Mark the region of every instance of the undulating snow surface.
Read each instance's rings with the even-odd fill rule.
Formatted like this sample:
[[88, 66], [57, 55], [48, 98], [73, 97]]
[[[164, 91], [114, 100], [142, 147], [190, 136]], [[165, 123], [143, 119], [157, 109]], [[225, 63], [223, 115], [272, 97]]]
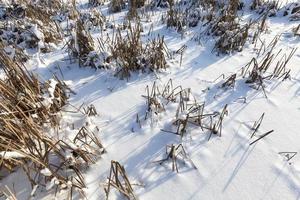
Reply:
[[[169, 49], [175, 51], [184, 45], [188, 45], [180, 67], [180, 55], [175, 55], [173, 59], [167, 59], [169, 67], [166, 71], [146, 74], [136, 73], [128, 81], [115, 78], [110, 70], [85, 68], [79, 68], [77, 64], [70, 64], [63, 44], [53, 52], [40, 55], [29, 61], [28, 67], [46, 80], [54, 73], [66, 82], [76, 94], [71, 96], [70, 103], [77, 107], [93, 104], [100, 116], [82, 118], [67, 112], [63, 113], [62, 124], [74, 123], [75, 128], [80, 128], [81, 124], [89, 122], [89, 126], [96, 126], [100, 128], [99, 136], [107, 151], [96, 164], [92, 165], [84, 175], [88, 187], [85, 191], [88, 199], [105, 199], [104, 187], [108, 178], [111, 160], [119, 161], [123, 165], [139, 199], [171, 199], [175, 200], [202, 199], [228, 199], [232, 200], [249, 199], [283, 199], [287, 200], [300, 199], [300, 158], [298, 154], [289, 161], [281, 152], [300, 152], [300, 51], [296, 52], [288, 65], [292, 78], [284, 81], [274, 80], [266, 82], [266, 98], [262, 90], [256, 90], [248, 86], [242, 77], [238, 77], [234, 88], [228, 89], [219, 88], [223, 78], [216, 79], [223, 74], [227, 77], [236, 73], [257, 55], [252, 45], [247, 44], [243, 51], [229, 55], [217, 55], [211, 52], [213, 46], [210, 40], [204, 41], [200, 44], [193, 39], [199, 27], [188, 30], [183, 37], [175, 31], [161, 24], [161, 15], [159, 11], [151, 15], [151, 22], [143, 22], [143, 40], [162, 34]], [[136, 115], [144, 116], [146, 109], [146, 99], [141, 96], [146, 94], [146, 85], [152, 86], [154, 81], [162, 87], [169, 79], [173, 79], [173, 85], [190, 88], [193, 95], [198, 102], [205, 102], [205, 111], [220, 111], [228, 103], [228, 114], [225, 118], [221, 137], [213, 135], [208, 141], [209, 131], [203, 131], [198, 127], [190, 127], [185, 137], [162, 131], [162, 129], [172, 129], [171, 122], [175, 115], [177, 104], [168, 104], [165, 112], [153, 117], [153, 120], [142, 121], [141, 129], [136, 122]], [[278, 34], [282, 34], [276, 49], [287, 53], [300, 44], [300, 38], [292, 35], [291, 28], [300, 23], [290, 21], [283, 17], [267, 18], [268, 32], [261, 37], [268, 43]], [[160, 165], [154, 162], [165, 157], [165, 145], [182, 143], [191, 161], [179, 162], [179, 173], [173, 172], [170, 161]], [[22, 171], [18, 171], [3, 179], [1, 185], [13, 185], [18, 198], [26, 200], [32, 191], [26, 187], [27, 181]], [[252, 124], [265, 112], [263, 121], [255, 137], [250, 140]], [[34, 199], [54, 199], [50, 192], [40, 191]], [[126, 12], [109, 15], [116, 23], [122, 20]], [[248, 145], [262, 134], [271, 130], [275, 131], [252, 145]], [[109, 199], [123, 199], [113, 189]], [[95, 38], [100, 37], [101, 33], [94, 31], [92, 35]], [[154, 28], [153, 33], [147, 35], [152, 23]], [[61, 194], [57, 199], [63, 199], [65, 194]], [[107, 13], [107, 8], [103, 6], [103, 13]], [[85, 2], [82, 2], [81, 9], [85, 8]], [[58, 64], [63, 73], [57, 68]], [[45, 168], [44, 173], [49, 173]], [[246, 102], [242, 100], [245, 96]]]

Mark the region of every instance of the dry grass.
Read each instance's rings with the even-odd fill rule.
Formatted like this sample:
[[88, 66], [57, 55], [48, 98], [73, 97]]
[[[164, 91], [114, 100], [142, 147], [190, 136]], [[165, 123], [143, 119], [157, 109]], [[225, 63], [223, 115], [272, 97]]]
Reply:
[[[221, 112], [205, 113], [205, 103], [197, 103], [196, 99], [193, 96], [190, 88], [183, 88], [182, 86], [178, 86], [174, 87], [171, 78], [162, 88], [158, 87], [155, 82], [153, 84], [151, 88], [148, 85], [146, 88], [147, 94], [142, 96], [147, 99], [146, 103], [147, 107], [145, 116], [144, 120], [150, 119], [151, 120], [154, 115], [158, 115], [165, 111], [165, 107], [170, 103], [174, 103], [178, 105], [177, 106], [174, 119], [171, 120], [174, 127], [175, 125], [175, 130], [168, 130], [162, 129], [162, 131], [175, 134], [180, 136], [181, 138], [187, 135], [192, 127], [199, 127], [202, 131], [207, 130], [210, 134], [208, 138], [209, 140], [212, 134], [220, 136], [222, 135], [223, 122], [226, 115], [228, 115], [227, 105], [225, 105]], [[137, 120], [141, 128], [140, 116]]]
[[292, 31], [294, 35], [294, 36], [298, 36], [299, 38], [300, 34], [300, 23], [299, 25], [293, 28]]
[[98, 29], [102, 30], [105, 29], [106, 23], [106, 18], [98, 9], [94, 8], [88, 12], [80, 13], [80, 18], [85, 26], [86, 27], [90, 30], [91, 29], [97, 30]]
[[277, 12], [281, 6], [282, 2], [281, 2], [278, 0], [253, 0], [251, 6], [250, 4], [250, 9], [253, 10], [257, 11], [260, 14], [264, 14], [264, 13], [271, 17], [276, 16]]
[[177, 174], [179, 171], [178, 166], [178, 162], [179, 160], [184, 162], [184, 165], [186, 160], [187, 160], [193, 165], [194, 169], [197, 169], [193, 162], [192, 161], [188, 156], [185, 150], [183, 145], [182, 144], [174, 145], [176, 144], [166, 145], [166, 158], [165, 158], [161, 160], [155, 161], [161, 165], [166, 162], [171, 161], [172, 163], [172, 171], [175, 171], [176, 169]]
[[125, 37], [121, 34], [121, 30], [118, 31], [114, 40], [110, 47], [112, 55], [112, 57], [115, 61], [118, 67], [116, 75], [122, 79], [131, 77], [131, 72], [140, 71], [144, 72], [151, 71], [156, 71], [162, 69], [166, 69], [167, 65], [166, 63], [165, 56], [166, 50], [164, 40], [163, 38], [158, 38], [150, 41], [143, 45], [141, 40], [141, 36], [142, 28], [138, 22], [135, 26], [129, 25], [129, 29]]
[[184, 13], [179, 8], [175, 8], [174, 5], [174, 1], [172, 0], [168, 0], [170, 7], [167, 13], [166, 21], [167, 27], [175, 27], [178, 32], [182, 32], [185, 26], [186, 26], [186, 22], [184, 18]]
[[123, 0], [111, 0], [109, 6], [109, 11], [112, 13], [120, 12], [121, 10], [125, 8], [125, 1]]
[[52, 7], [47, 7], [49, 3], [46, 3], [46, 7], [42, 5], [36, 5], [28, 4], [26, 7], [26, 16], [33, 24], [37, 24], [39, 28], [42, 32], [44, 36], [44, 42], [47, 43], [53, 43], [58, 44], [61, 40], [62, 39], [61, 35], [60, 30], [53, 20], [52, 21], [52, 17], [57, 11], [56, 9], [60, 8], [61, 6], [58, 1], [54, 1], [57, 2], [57, 5], [53, 4], [51, 4], [55, 9], [47, 9]]
[[[85, 128], [80, 129], [73, 141], [66, 142], [50, 136], [49, 131], [58, 127], [60, 118], [58, 113], [67, 102], [67, 94], [68, 88], [63, 82], [54, 77], [50, 82], [40, 82], [36, 76], [28, 71], [20, 64], [12, 61], [2, 50], [0, 53], [0, 64], [4, 71], [5, 75], [5, 79], [0, 79], [0, 152], [2, 153], [0, 157], [0, 171], [12, 171], [18, 167], [22, 168], [26, 174], [32, 186], [39, 185], [44, 186], [49, 182], [54, 181], [59, 190], [68, 188], [72, 190], [75, 188], [81, 193], [85, 185], [81, 172], [83, 164], [88, 165], [95, 162], [95, 159], [104, 152], [103, 146], [95, 134]], [[66, 170], [73, 172], [66, 174]], [[51, 85], [52, 89], [48, 89]], [[44, 99], [49, 97], [51, 99]]]
[[129, 20], [134, 19], [138, 19], [139, 17], [138, 13], [138, 9], [144, 6], [145, 4], [145, 0], [130, 0], [129, 3], [129, 9], [127, 15], [127, 17]]
[[89, 0], [88, 3], [89, 5], [94, 7], [98, 6], [103, 5], [104, 1], [100, 0]]
[[131, 199], [135, 200], [139, 199], [135, 196], [132, 186], [127, 176], [126, 172], [124, 168], [119, 162], [111, 160], [111, 166], [109, 175], [108, 179], [108, 183], [106, 188], [104, 188], [106, 195], [106, 199], [108, 200], [109, 195], [111, 188], [114, 188], [120, 192], [126, 199], [131, 200]]
[[[79, 66], [87, 66], [87, 62], [89, 58], [89, 54], [94, 51], [94, 42], [90, 34], [85, 28], [83, 22], [79, 18], [76, 22], [76, 26], [70, 39], [67, 44], [68, 46], [68, 51], [71, 58], [73, 58], [78, 59], [79, 63]], [[94, 67], [96, 67], [92, 65], [88, 66]]]
[[240, 8], [240, 2], [237, 0], [230, 0], [227, 5], [223, 7], [221, 6], [220, 14], [217, 18], [213, 18], [210, 23], [208, 31], [208, 34], [211, 34], [217, 37], [217, 40], [213, 49], [219, 53], [224, 54], [231, 53], [235, 51], [241, 51], [247, 39], [250, 26], [248, 24], [241, 26], [239, 20], [238, 22], [238, 17], [237, 13]]
[[81, 20], [78, 20], [76, 24], [76, 36], [77, 42], [76, 42], [78, 46], [76, 47], [78, 48], [77, 51], [78, 56], [80, 65], [83, 65], [87, 58], [89, 53], [92, 51], [94, 51], [94, 45], [93, 40], [89, 33], [84, 28], [83, 24]]
[[44, 7], [45, 8], [49, 8], [51, 10], [58, 10], [62, 8], [63, 6], [63, 2], [60, 0], [38, 0], [36, 4]]
[[260, 54], [264, 54], [263, 58], [259, 62], [256, 58], [252, 58], [250, 62], [246, 66], [242, 68], [242, 75], [244, 79], [246, 76], [246, 83], [251, 85], [254, 89], [261, 89], [264, 93], [265, 97], [267, 97], [265, 90], [265, 86], [264, 81], [269, 80], [276, 79], [280, 79], [283, 81], [290, 78], [290, 74], [291, 70], [287, 68], [287, 66], [291, 59], [294, 55], [298, 48], [293, 48], [289, 53], [285, 53], [281, 54], [283, 49], [281, 49], [275, 53], [275, 48], [280, 37], [281, 36], [276, 36], [270, 43], [267, 47], [263, 42], [258, 52]]

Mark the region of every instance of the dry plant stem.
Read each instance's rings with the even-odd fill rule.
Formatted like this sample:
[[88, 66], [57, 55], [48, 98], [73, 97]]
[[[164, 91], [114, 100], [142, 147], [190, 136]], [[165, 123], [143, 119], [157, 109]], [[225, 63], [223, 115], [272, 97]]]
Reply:
[[229, 88], [234, 88], [235, 83], [236, 79], [236, 74], [234, 74], [230, 76], [221, 86], [222, 88], [226, 88], [224, 87]]
[[5, 187], [6, 191], [2, 191], [2, 192], [7, 199], [8, 200], [17, 200], [16, 196], [6, 184]]
[[217, 134], [219, 134], [220, 137], [222, 134], [222, 128], [223, 122], [225, 115], [228, 115], [228, 109], [227, 111], [228, 104], [226, 104], [223, 109], [221, 113], [217, 122], [213, 125], [212, 129], [212, 133]]
[[97, 111], [94, 105], [93, 104], [89, 106], [85, 109], [84, 107], [84, 111], [87, 116], [94, 116], [98, 115]]
[[[5, 168], [11, 171], [19, 166], [23, 168], [32, 186], [38, 185], [45, 186], [47, 182], [54, 178], [58, 180], [60, 189], [62, 185], [66, 185], [70, 179], [65, 172], [67, 169], [72, 172], [72, 187], [76, 187], [80, 190], [85, 187], [84, 181], [79, 164], [72, 164], [65, 154], [67, 150], [71, 152], [77, 162], [84, 160], [87, 164], [96, 162], [92, 159], [90, 150], [94, 144], [98, 148], [102, 148], [103, 146], [93, 133], [89, 132], [84, 129], [74, 139], [76, 143], [80, 142], [84, 143], [84, 147], [74, 149], [67, 143], [48, 136], [41, 127], [46, 125], [50, 128], [54, 128], [59, 126], [58, 113], [67, 102], [67, 93], [68, 87], [54, 76], [52, 81], [56, 82], [52, 96], [53, 100], [49, 106], [43, 103], [44, 94], [48, 94], [49, 83], [43, 83], [38, 80], [36, 76], [29, 72], [19, 63], [11, 61], [4, 52], [0, 51], [0, 63], [6, 76], [4, 80], [0, 79], [0, 96], [1, 100], [0, 105], [0, 151], [12, 151], [21, 155], [17, 158], [8, 158], [1, 155], [1, 168]], [[51, 173], [50, 177], [44, 176], [40, 170], [48, 169]], [[95, 115], [95, 110], [91, 109], [91, 113]], [[51, 160], [56, 160], [55, 163]]]
[[264, 134], [257, 139], [250, 143], [249, 145], [253, 145], [254, 144], [258, 141], [265, 137], [273, 132], [274, 132], [274, 130], [270, 130], [272, 131], [269, 131]]
[[286, 160], [289, 161], [296, 156], [298, 152], [279, 152], [278, 154], [282, 155], [286, 155], [284, 156], [288, 159]]
[[106, 195], [106, 199], [108, 200], [111, 187], [116, 189], [122, 194], [129, 200], [133, 199], [136, 200], [137, 200], [137, 198], [134, 193], [132, 186], [126, 174], [126, 172], [124, 168], [119, 162], [115, 161], [112, 160], [111, 163], [110, 174], [109, 172], [108, 183], [107, 188], [104, 188]]
[[262, 122], [265, 114], [264, 112], [257, 121], [256, 120], [251, 129], [253, 130], [253, 133], [252, 133], [250, 138], [252, 138], [258, 130], [261, 125]]
[[161, 165], [165, 162], [169, 161], [170, 159], [172, 162], [172, 171], [175, 171], [175, 169], [177, 173], [179, 172], [178, 167], [177, 160], [180, 156], [184, 161], [186, 159], [190, 161], [193, 165], [195, 169], [196, 168], [191, 159], [189, 159], [184, 148], [182, 144], [178, 144], [178, 145], [171, 144], [166, 146], [166, 151], [167, 157], [161, 160], [155, 161]]

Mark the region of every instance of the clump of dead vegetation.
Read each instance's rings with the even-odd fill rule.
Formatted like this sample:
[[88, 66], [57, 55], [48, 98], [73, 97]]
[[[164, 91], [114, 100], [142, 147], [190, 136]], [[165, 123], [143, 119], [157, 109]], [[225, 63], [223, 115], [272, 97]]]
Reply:
[[261, 34], [265, 33], [267, 29], [267, 18], [274, 16], [279, 12], [282, 6], [279, 1], [272, 1], [254, 0], [250, 6], [250, 10], [257, 11], [260, 16], [256, 20], [251, 19], [248, 21], [242, 20], [241, 13], [247, 5], [243, 2], [239, 0], [231, 0], [223, 2], [219, 1], [213, 1], [195, 2], [191, 1], [185, 2], [169, 0], [167, 1], [168, 9], [166, 16], [162, 17], [163, 21], [166, 23], [167, 27], [173, 27], [182, 34], [184, 34], [188, 28], [192, 28], [200, 24], [200, 32], [198, 36], [194, 36], [200, 43], [202, 39], [207, 39], [207, 36], [212, 36], [215, 41], [213, 51], [219, 54], [230, 54], [237, 51], [242, 51], [248, 41], [255, 43], [255, 42]]
[[[266, 93], [264, 89], [265, 87], [264, 82], [265, 80], [280, 79], [285, 80], [290, 78], [291, 76], [290, 74], [291, 70], [287, 68], [287, 64], [288, 64], [295, 53], [297, 49], [293, 48], [289, 53], [285, 53], [278, 57], [282, 51], [282, 49], [275, 53], [275, 47], [280, 37], [275, 37], [273, 41], [268, 45], [269, 51], [266, 52], [263, 58], [259, 62], [256, 58], [252, 58], [250, 62], [246, 66], [242, 68], [242, 76], [247, 77], [246, 82], [247, 84], [251, 84], [254, 88], [258, 89], [262, 89], [266, 97], [267, 97]], [[275, 65], [272, 63], [276, 63]]]
[[129, 20], [135, 19], [139, 19], [139, 15], [138, 10], [144, 6], [145, 4], [145, 0], [130, 0], [129, 2], [129, 6], [128, 10], [127, 17]]
[[212, 10], [215, 10], [216, 14], [216, 17], [212, 17], [208, 23], [208, 27], [205, 33], [209, 35], [213, 35], [216, 39], [216, 43], [213, 49], [219, 53], [224, 54], [231, 53], [235, 51], [241, 51], [246, 43], [248, 37], [250, 25], [248, 24], [241, 25], [238, 16], [238, 12], [243, 6], [239, 0], [230, 0], [227, 5], [222, 5], [222, 4], [218, 6], [221, 11], [216, 11], [214, 7]]
[[284, 7], [284, 11], [283, 16], [288, 16], [291, 21], [299, 21], [300, 19], [300, 4], [295, 2], [296, 3], [291, 3], [289, 4]]
[[[143, 72], [156, 71], [167, 68], [165, 55], [169, 54], [164, 41], [164, 37], [158, 37], [148, 41], [144, 44], [141, 39], [142, 27], [138, 19], [133, 26], [131, 20], [124, 22], [122, 26], [112, 26], [113, 31], [113, 35], [104, 39], [100, 37], [96, 41], [98, 46], [97, 51], [94, 39], [92, 37], [89, 30], [94, 27], [100, 27], [101, 30], [106, 27], [106, 20], [100, 13], [94, 10], [96, 12], [91, 14], [89, 13], [77, 14], [76, 22], [73, 27], [70, 28], [69, 38], [70, 38], [66, 45], [68, 47], [67, 50], [70, 56], [70, 60], [78, 60], [80, 66], [88, 66], [96, 69], [101, 68], [110, 68], [116, 71], [115, 75], [122, 79], [129, 78], [132, 72]], [[137, 8], [144, 4], [140, 2], [132, 2], [132, 4], [136, 4]], [[74, 7], [73, 11], [78, 13]]]
[[92, 9], [90, 12], [86, 12], [80, 13], [80, 18], [82, 22], [87, 30], [101, 30], [105, 28], [106, 26], [107, 19], [106, 18], [101, 12], [96, 9]]
[[181, 32], [184, 30], [186, 25], [185, 14], [178, 5], [174, 5], [174, 1], [172, 0], [168, 0], [169, 9], [167, 12], [166, 21], [167, 27], [175, 27], [176, 29], [176, 31]]
[[260, 14], [266, 14], [270, 17], [272, 17], [276, 16], [280, 8], [282, 3], [280, 1], [276, 0], [253, 0], [250, 6], [250, 9], [255, 11]]
[[39, 44], [40, 39], [37, 35], [36, 29], [37, 28], [32, 25], [27, 24], [27, 26], [22, 24], [22, 22], [18, 22], [10, 23], [8, 22], [6, 26], [1, 27], [1, 31], [0, 34], [1, 40], [4, 45], [12, 45], [16, 47], [24, 49], [27, 48], [37, 48]]
[[[52, 17], [57, 14], [57, 9], [61, 8], [61, 2], [52, 0], [51, 7], [49, 2], [41, 1], [33, 3], [34, 2], [15, 2], [15, 4], [9, 4], [5, 6], [1, 9], [2, 16], [0, 16], [0, 38], [3, 44], [11, 49], [19, 55], [19, 57], [23, 57], [23, 59], [19, 59], [19, 61], [23, 61], [26, 56], [25, 53], [21, 53], [22, 50], [27, 49], [38, 49], [44, 52], [48, 52], [53, 48], [53, 44], [57, 44], [61, 41], [62, 37], [59, 28], [55, 22]], [[11, 54], [11, 58], [15, 56]]]
[[88, 3], [90, 6], [94, 7], [99, 6], [104, 4], [104, 1], [100, 0], [89, 0]]
[[33, 5], [38, 5], [44, 7], [44, 9], [48, 9], [52, 11], [56, 11], [60, 9], [64, 6], [63, 3], [63, 1], [59, 0], [39, 0], [35, 1]]
[[[37, 25], [39, 30], [43, 33], [44, 41], [46, 43], [52, 43], [57, 44], [61, 41], [62, 37], [58, 26], [54, 20], [53, 21], [52, 17], [57, 14], [58, 11], [54, 9], [51, 9], [51, 5], [50, 7], [46, 7], [42, 5], [38, 4], [27, 4], [26, 7], [25, 11], [25, 15], [29, 20], [32, 23]], [[59, 8], [59, 5], [55, 6]]]
[[175, 28], [177, 32], [178, 32], [182, 34], [187, 30], [185, 29], [195, 27], [198, 25], [199, 21], [205, 21], [206, 11], [202, 6], [200, 2], [194, 2], [190, 1], [186, 2], [170, 0], [166, 0], [168, 1], [159, 1], [159, 5], [165, 5], [162, 7], [168, 7], [168, 9], [167, 13], [165, 17], [163, 17], [163, 21], [166, 23], [167, 27]]
[[109, 7], [109, 11], [113, 13], [119, 12], [126, 7], [125, 1], [123, 0], [113, 0], [111, 1], [110, 2]]
[[298, 36], [299, 38], [300, 34], [300, 23], [299, 25], [293, 28], [292, 31], [294, 36]]
[[[166, 107], [170, 104], [174, 104], [178, 106], [177, 107], [173, 114], [172, 125], [170, 129], [162, 129], [162, 131], [178, 135], [182, 138], [187, 135], [189, 131], [193, 128], [197, 127], [204, 131], [208, 131], [208, 141], [212, 135], [216, 135], [221, 136], [222, 134], [223, 121], [225, 117], [228, 113], [227, 105], [225, 105], [221, 112], [216, 111], [214, 112], [205, 112], [205, 103], [198, 103], [192, 94], [190, 88], [183, 88], [182, 86], [178, 86], [174, 87], [171, 78], [167, 84], [161, 87], [158, 87], [155, 81], [150, 89], [148, 85], [146, 89], [147, 93], [142, 97], [146, 98], [146, 112], [144, 118], [144, 120], [150, 119], [152, 121], [161, 113], [166, 111]], [[136, 120], [140, 127], [142, 127], [141, 117], [139, 116], [137, 120]]]
[[128, 177], [127, 176], [125, 169], [119, 162], [111, 160], [111, 166], [108, 179], [107, 187], [104, 188], [106, 195], [106, 199], [108, 199], [111, 189], [114, 188], [120, 192], [126, 199], [131, 200], [136, 200], [138, 199], [134, 193], [134, 191], [131, 183], [130, 182]]
[[71, 40], [69, 44], [69, 50], [73, 51], [72, 52], [72, 55], [79, 60], [79, 64], [80, 66], [84, 66], [88, 58], [88, 56], [90, 53], [90, 52], [94, 51], [94, 43], [92, 38], [89, 32], [85, 30], [83, 23], [81, 20], [77, 20], [75, 30], [73, 33]]
[[182, 144], [174, 145], [176, 144], [166, 145], [166, 158], [156, 161], [155, 162], [160, 164], [161, 165], [166, 162], [171, 161], [172, 163], [172, 171], [175, 171], [175, 169], [177, 173], [179, 172], [178, 165], [178, 161], [182, 161], [185, 165], [187, 161], [192, 164], [194, 169], [198, 169], [197, 168], [192, 161], [188, 156], [184, 147]]
[[60, 126], [60, 112], [62, 107], [66, 105], [70, 90], [65, 83], [55, 77], [45, 82], [41, 82], [36, 75], [29, 72], [19, 63], [12, 61], [2, 49], [0, 52], [0, 65], [4, 72], [5, 77], [0, 80], [0, 169], [1, 173], [11, 172], [19, 168], [23, 169], [31, 184], [33, 191], [38, 187], [45, 187], [49, 190], [55, 186], [58, 190], [64, 189], [75, 190], [82, 194], [82, 190], [85, 186], [84, 180], [81, 171], [87, 166], [95, 162], [95, 159], [105, 151], [100, 141], [93, 132], [89, 131], [86, 127], [82, 127], [71, 141], [61, 140], [59, 136], [55, 137], [52, 133]]
[[95, 46], [94, 41], [90, 33], [84, 26], [84, 22], [79, 18], [76, 22], [75, 26], [72, 30], [69, 41], [67, 43], [67, 50], [70, 56], [70, 60], [77, 60], [79, 64], [79, 66], [84, 67], [91, 67], [95, 69], [102, 68], [107, 68], [107, 64], [109, 61], [106, 56], [107, 56], [106, 52], [102, 52], [101, 56], [95, 49]]
[[269, 17], [286, 16], [288, 16], [291, 21], [298, 21], [300, 18], [300, 6], [298, 2], [285, 2], [277, 0], [253, 0], [250, 6], [250, 9], [256, 12], [261, 15], [265, 15]]
[[200, 34], [200, 38], [204, 36], [210, 35], [215, 37], [216, 39], [214, 50], [219, 53], [224, 54], [231, 53], [235, 51], [241, 51], [247, 40], [249, 35], [250, 23], [246, 23], [242, 24], [239, 18], [238, 13], [239, 10], [243, 9], [244, 4], [238, 0], [231, 0], [223, 3], [218, 1], [192, 2], [188, 2], [185, 4], [181, 2], [175, 2], [172, 0], [168, 1], [169, 8], [165, 21], [168, 27], [175, 27], [177, 31], [183, 34], [187, 28], [195, 27], [200, 23], [203, 28], [206, 28]]
[[166, 49], [163, 36], [156, 39], [149, 41], [145, 44], [142, 43], [141, 38], [141, 34], [142, 30], [141, 26], [138, 22], [135, 26], [129, 25], [129, 29], [126, 34], [127, 35], [122, 35], [121, 30], [119, 29], [112, 44], [110, 45], [111, 57], [115, 62], [117, 66], [117, 70], [116, 75], [120, 77], [121, 79], [126, 78], [130, 78], [131, 72], [138, 71], [146, 72], [149, 71], [157, 71], [161, 69], [166, 69], [167, 67], [165, 56], [167, 50]]
[[[261, 90], [267, 99], [267, 93], [265, 89], [273, 80], [277, 80], [284, 81], [291, 78], [291, 69], [288, 68], [288, 65], [295, 54], [298, 48], [292, 48], [286, 52], [282, 49], [277, 50], [276, 47], [281, 35], [278, 35], [268, 44], [260, 40], [260, 45], [256, 43], [256, 47], [255, 50], [257, 54], [257, 57], [253, 57], [246, 65], [239, 70], [240, 72], [233, 73], [233, 74], [227, 77], [223, 74], [217, 78], [214, 82], [220, 78], [224, 79], [219, 82], [219, 88], [223, 88], [225, 90], [234, 88], [236, 83], [238, 79], [243, 79], [246, 84], [252, 88], [257, 90]], [[244, 97], [244, 104], [246, 101], [246, 97]]]

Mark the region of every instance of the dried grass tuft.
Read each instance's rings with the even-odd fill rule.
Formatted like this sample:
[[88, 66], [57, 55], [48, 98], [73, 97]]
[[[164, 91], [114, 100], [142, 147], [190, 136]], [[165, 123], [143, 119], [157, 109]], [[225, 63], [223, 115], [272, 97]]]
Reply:
[[80, 129], [73, 141], [62, 141], [55, 137], [50, 136], [49, 131], [59, 128], [60, 117], [59, 113], [62, 107], [67, 104], [68, 94], [68, 87], [61, 81], [55, 77], [47, 82], [40, 82], [37, 76], [29, 72], [19, 63], [13, 62], [2, 49], [0, 52], [0, 64], [5, 74], [5, 78], [0, 80], [0, 153], [0, 171], [12, 171], [18, 167], [23, 169], [29, 180], [33, 189], [36, 185], [45, 186], [49, 183], [57, 186], [58, 189], [68, 189], [72, 190], [77, 187], [78, 192], [83, 194], [82, 190], [85, 186], [84, 180], [81, 172], [84, 165], [88, 165], [95, 162], [95, 159], [105, 151], [100, 141], [95, 134], [85, 128]]
[[167, 66], [165, 58], [166, 50], [165, 46], [164, 39], [159, 37], [150, 41], [143, 45], [141, 40], [141, 36], [142, 28], [138, 22], [135, 26], [129, 25], [129, 30], [124, 37], [119, 29], [117, 33], [115, 39], [110, 47], [111, 48], [112, 58], [114, 59], [118, 66], [116, 75], [122, 79], [131, 77], [131, 72], [140, 71], [144, 72], [151, 71], [156, 71], [162, 69], [166, 69]]
[[111, 13], [115, 13], [119, 12], [123, 9], [124, 9], [126, 5], [124, 0], [111, 0], [109, 6], [109, 10]]

